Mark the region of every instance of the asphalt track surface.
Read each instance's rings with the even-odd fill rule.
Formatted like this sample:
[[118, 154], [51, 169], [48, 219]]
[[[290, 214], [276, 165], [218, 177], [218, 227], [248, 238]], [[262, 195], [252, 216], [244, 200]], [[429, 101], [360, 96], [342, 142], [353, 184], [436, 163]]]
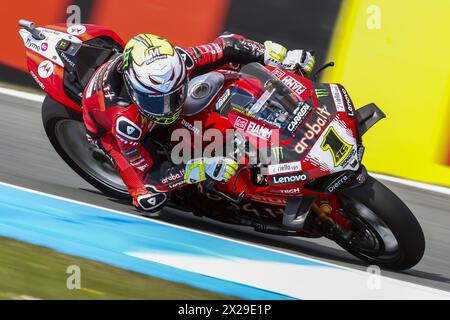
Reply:
[[[61, 160], [48, 141], [42, 126], [40, 103], [0, 94], [0, 181], [64, 197], [130, 213], [137, 213], [130, 205], [108, 197], [102, 194], [79, 177]], [[426, 252], [421, 262], [412, 269], [401, 272], [383, 271], [381, 275], [445, 290], [450, 292], [450, 196], [444, 194], [395, 183], [382, 181], [389, 187], [408, 205], [418, 219], [424, 231], [426, 239]], [[231, 226], [207, 219], [197, 218], [189, 214], [182, 213], [168, 209], [161, 219], [170, 223], [236, 239], [266, 247], [365, 271], [367, 265], [343, 250], [327, 239], [309, 239], [289, 237], [279, 237], [257, 233], [248, 228]]]

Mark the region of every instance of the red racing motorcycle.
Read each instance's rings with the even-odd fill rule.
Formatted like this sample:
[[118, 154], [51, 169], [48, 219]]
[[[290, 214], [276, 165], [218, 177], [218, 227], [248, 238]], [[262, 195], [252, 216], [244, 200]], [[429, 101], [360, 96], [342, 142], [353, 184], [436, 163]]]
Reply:
[[[369, 175], [362, 163], [364, 148], [361, 136], [385, 115], [373, 102], [356, 110], [346, 89], [339, 84], [318, 83], [299, 74], [276, 68], [253, 63], [242, 66], [239, 71], [219, 69], [191, 79], [183, 112], [173, 129], [185, 128], [194, 138], [213, 128], [225, 134], [232, 128], [236, 133], [234, 138], [244, 159], [236, 175], [226, 184], [207, 182], [172, 191], [168, 206], [227, 223], [252, 227], [256, 231], [278, 235], [316, 238], [327, 237], [355, 256], [371, 264], [398, 270], [411, 268], [421, 260], [425, 247], [424, 235], [419, 223], [406, 205], [384, 185]], [[106, 194], [119, 198], [129, 198], [127, 189], [110, 160], [87, 139], [81, 112], [82, 93], [95, 70], [115, 54], [123, 50], [124, 42], [112, 30], [92, 25], [76, 25], [56, 24], [37, 29], [32, 22], [21, 20], [19, 33], [25, 43], [28, 67], [33, 78], [47, 94], [42, 107], [42, 118], [45, 131], [54, 148], [66, 163], [85, 180]], [[148, 138], [162, 159], [170, 157], [175, 144], [164, 136], [169, 130], [155, 130]], [[174, 187], [181, 182], [182, 176], [172, 174], [165, 179]]]

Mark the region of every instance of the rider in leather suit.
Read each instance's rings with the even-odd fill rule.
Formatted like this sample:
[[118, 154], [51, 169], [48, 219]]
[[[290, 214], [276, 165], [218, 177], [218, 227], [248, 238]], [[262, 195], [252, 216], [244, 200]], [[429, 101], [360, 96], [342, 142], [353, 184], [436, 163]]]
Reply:
[[189, 184], [203, 181], [207, 178], [225, 182], [235, 174], [237, 163], [232, 159], [222, 157], [193, 159], [184, 165], [173, 165], [169, 163], [156, 163], [152, 150], [142, 145], [143, 139], [157, 126], [168, 125], [174, 122], [179, 115], [185, 98], [188, 79], [231, 63], [234, 65], [255, 62], [274, 65], [290, 70], [300, 67], [306, 73], [311, 72], [315, 59], [309, 52], [302, 50], [289, 51], [280, 45], [267, 41], [263, 44], [232, 34], [224, 34], [209, 44], [186, 48], [174, 47], [166, 40], [154, 35], [142, 34], [135, 37], [128, 42], [123, 53], [114, 56], [94, 73], [83, 94], [83, 117], [87, 130], [88, 139], [111, 157], [133, 199], [133, 203], [144, 215], [157, 216], [167, 200], [167, 192]]

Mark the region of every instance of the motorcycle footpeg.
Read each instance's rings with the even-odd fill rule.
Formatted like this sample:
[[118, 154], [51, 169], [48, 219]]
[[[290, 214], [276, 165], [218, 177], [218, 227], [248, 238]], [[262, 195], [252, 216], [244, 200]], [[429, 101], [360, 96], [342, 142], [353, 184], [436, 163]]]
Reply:
[[291, 229], [295, 230], [299, 230], [303, 229], [306, 219], [314, 201], [315, 197], [289, 197], [287, 204], [284, 211], [283, 220], [283, 225]]
[[214, 185], [215, 184], [210, 181], [209, 180], [206, 184], [206, 186], [207, 190], [211, 191], [221, 196], [227, 200], [234, 203], [239, 204], [244, 199], [245, 193], [244, 191], [241, 192], [236, 199], [232, 197], [231, 197], [224, 193], [216, 189]]

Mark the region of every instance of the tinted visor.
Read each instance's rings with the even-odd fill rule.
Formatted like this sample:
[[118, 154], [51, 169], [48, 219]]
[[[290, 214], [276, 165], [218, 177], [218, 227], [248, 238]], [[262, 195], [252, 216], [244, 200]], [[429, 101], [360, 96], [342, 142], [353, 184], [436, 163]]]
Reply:
[[135, 102], [143, 114], [152, 119], [159, 118], [163, 119], [166, 118], [172, 118], [181, 108], [186, 98], [187, 86], [187, 81], [182, 84], [180, 88], [174, 91], [164, 94], [155, 95], [155, 94], [140, 93], [139, 91], [133, 91], [133, 97]]

